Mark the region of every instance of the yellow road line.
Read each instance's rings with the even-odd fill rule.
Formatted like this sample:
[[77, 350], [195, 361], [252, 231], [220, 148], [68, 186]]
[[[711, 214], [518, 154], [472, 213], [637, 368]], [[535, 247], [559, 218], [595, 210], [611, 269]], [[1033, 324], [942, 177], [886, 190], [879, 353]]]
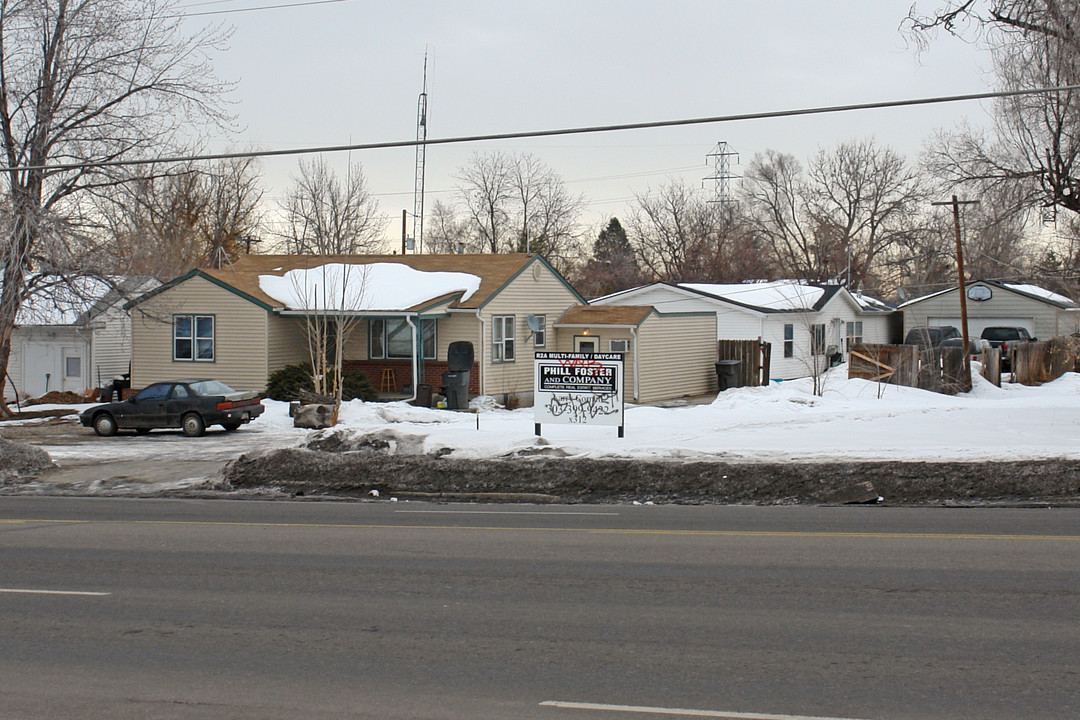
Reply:
[[430, 525], [303, 523], [213, 521], [132, 520], [62, 520], [40, 519], [0, 519], [0, 525], [112, 525], [271, 528], [286, 528], [372, 530], [446, 530], [502, 532], [547, 532], [650, 536], [667, 536], [760, 538], [876, 539], [921, 540], [997, 540], [1020, 541], [1080, 541], [1080, 535], [959, 533], [850, 532], [828, 531], [816, 532], [802, 531], [683, 530], [618, 529], [604, 528], [568, 528]]

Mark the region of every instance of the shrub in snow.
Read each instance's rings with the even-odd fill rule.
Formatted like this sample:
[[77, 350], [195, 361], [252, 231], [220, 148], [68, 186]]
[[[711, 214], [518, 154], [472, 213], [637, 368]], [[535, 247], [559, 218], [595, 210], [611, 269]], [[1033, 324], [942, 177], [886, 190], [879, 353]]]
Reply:
[[[297, 400], [300, 390], [314, 391], [312, 366], [308, 363], [285, 366], [271, 374], [268, 380], [266, 396], [274, 400], [285, 401]], [[366, 375], [358, 371], [346, 370], [343, 374], [344, 383], [342, 399], [346, 401], [357, 399], [372, 401], [377, 399], [377, 394]]]

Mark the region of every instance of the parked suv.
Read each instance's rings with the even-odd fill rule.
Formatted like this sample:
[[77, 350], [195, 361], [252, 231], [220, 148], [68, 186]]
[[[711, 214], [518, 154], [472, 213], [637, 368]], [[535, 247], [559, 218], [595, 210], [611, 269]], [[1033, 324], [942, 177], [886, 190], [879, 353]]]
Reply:
[[1031, 337], [1025, 327], [998, 326], [985, 328], [982, 333], [981, 338], [988, 341], [992, 347], [1001, 348], [1001, 369], [1008, 372], [1011, 368], [1011, 346], [1021, 343], [1036, 342], [1037, 338]]
[[954, 326], [936, 326], [934, 327], [920, 327], [912, 328], [907, 334], [904, 344], [917, 346], [921, 349], [927, 349], [941, 346], [947, 340], [962, 337], [960, 332]]

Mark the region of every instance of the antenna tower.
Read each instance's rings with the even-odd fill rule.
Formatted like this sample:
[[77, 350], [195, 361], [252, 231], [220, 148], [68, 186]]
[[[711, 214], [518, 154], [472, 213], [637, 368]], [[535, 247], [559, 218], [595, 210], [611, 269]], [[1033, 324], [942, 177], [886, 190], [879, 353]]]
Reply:
[[704, 181], [714, 181], [714, 198], [708, 201], [726, 206], [734, 203], [734, 198], [731, 192], [731, 180], [738, 177], [731, 174], [730, 166], [732, 156], [738, 161], [738, 153], [732, 150], [727, 142], [722, 141], [717, 143], [716, 147], [707, 155], [707, 159], [711, 159], [714, 168], [713, 175], [705, 178]]
[[417, 140], [415, 162], [413, 229], [414, 246], [419, 254], [423, 252], [422, 234], [423, 230], [425, 167], [427, 124], [427, 76], [428, 54], [425, 49], [423, 87], [418, 99], [417, 126]]

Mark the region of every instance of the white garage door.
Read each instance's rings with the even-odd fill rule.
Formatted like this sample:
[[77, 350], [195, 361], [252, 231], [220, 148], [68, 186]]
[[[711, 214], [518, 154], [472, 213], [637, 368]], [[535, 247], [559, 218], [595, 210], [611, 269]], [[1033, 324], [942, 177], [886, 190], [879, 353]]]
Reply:
[[[968, 317], [968, 324], [969, 336], [974, 339], [981, 336], [982, 330], [988, 327], [1002, 326], [1009, 327], [1022, 327], [1028, 330], [1029, 334], [1034, 335], [1034, 319], [1030, 317], [1025, 318], [1009, 317], [992, 318], [978, 317]], [[945, 326], [950, 325], [960, 329], [962, 320], [958, 317], [930, 317], [927, 322], [931, 326]]]

